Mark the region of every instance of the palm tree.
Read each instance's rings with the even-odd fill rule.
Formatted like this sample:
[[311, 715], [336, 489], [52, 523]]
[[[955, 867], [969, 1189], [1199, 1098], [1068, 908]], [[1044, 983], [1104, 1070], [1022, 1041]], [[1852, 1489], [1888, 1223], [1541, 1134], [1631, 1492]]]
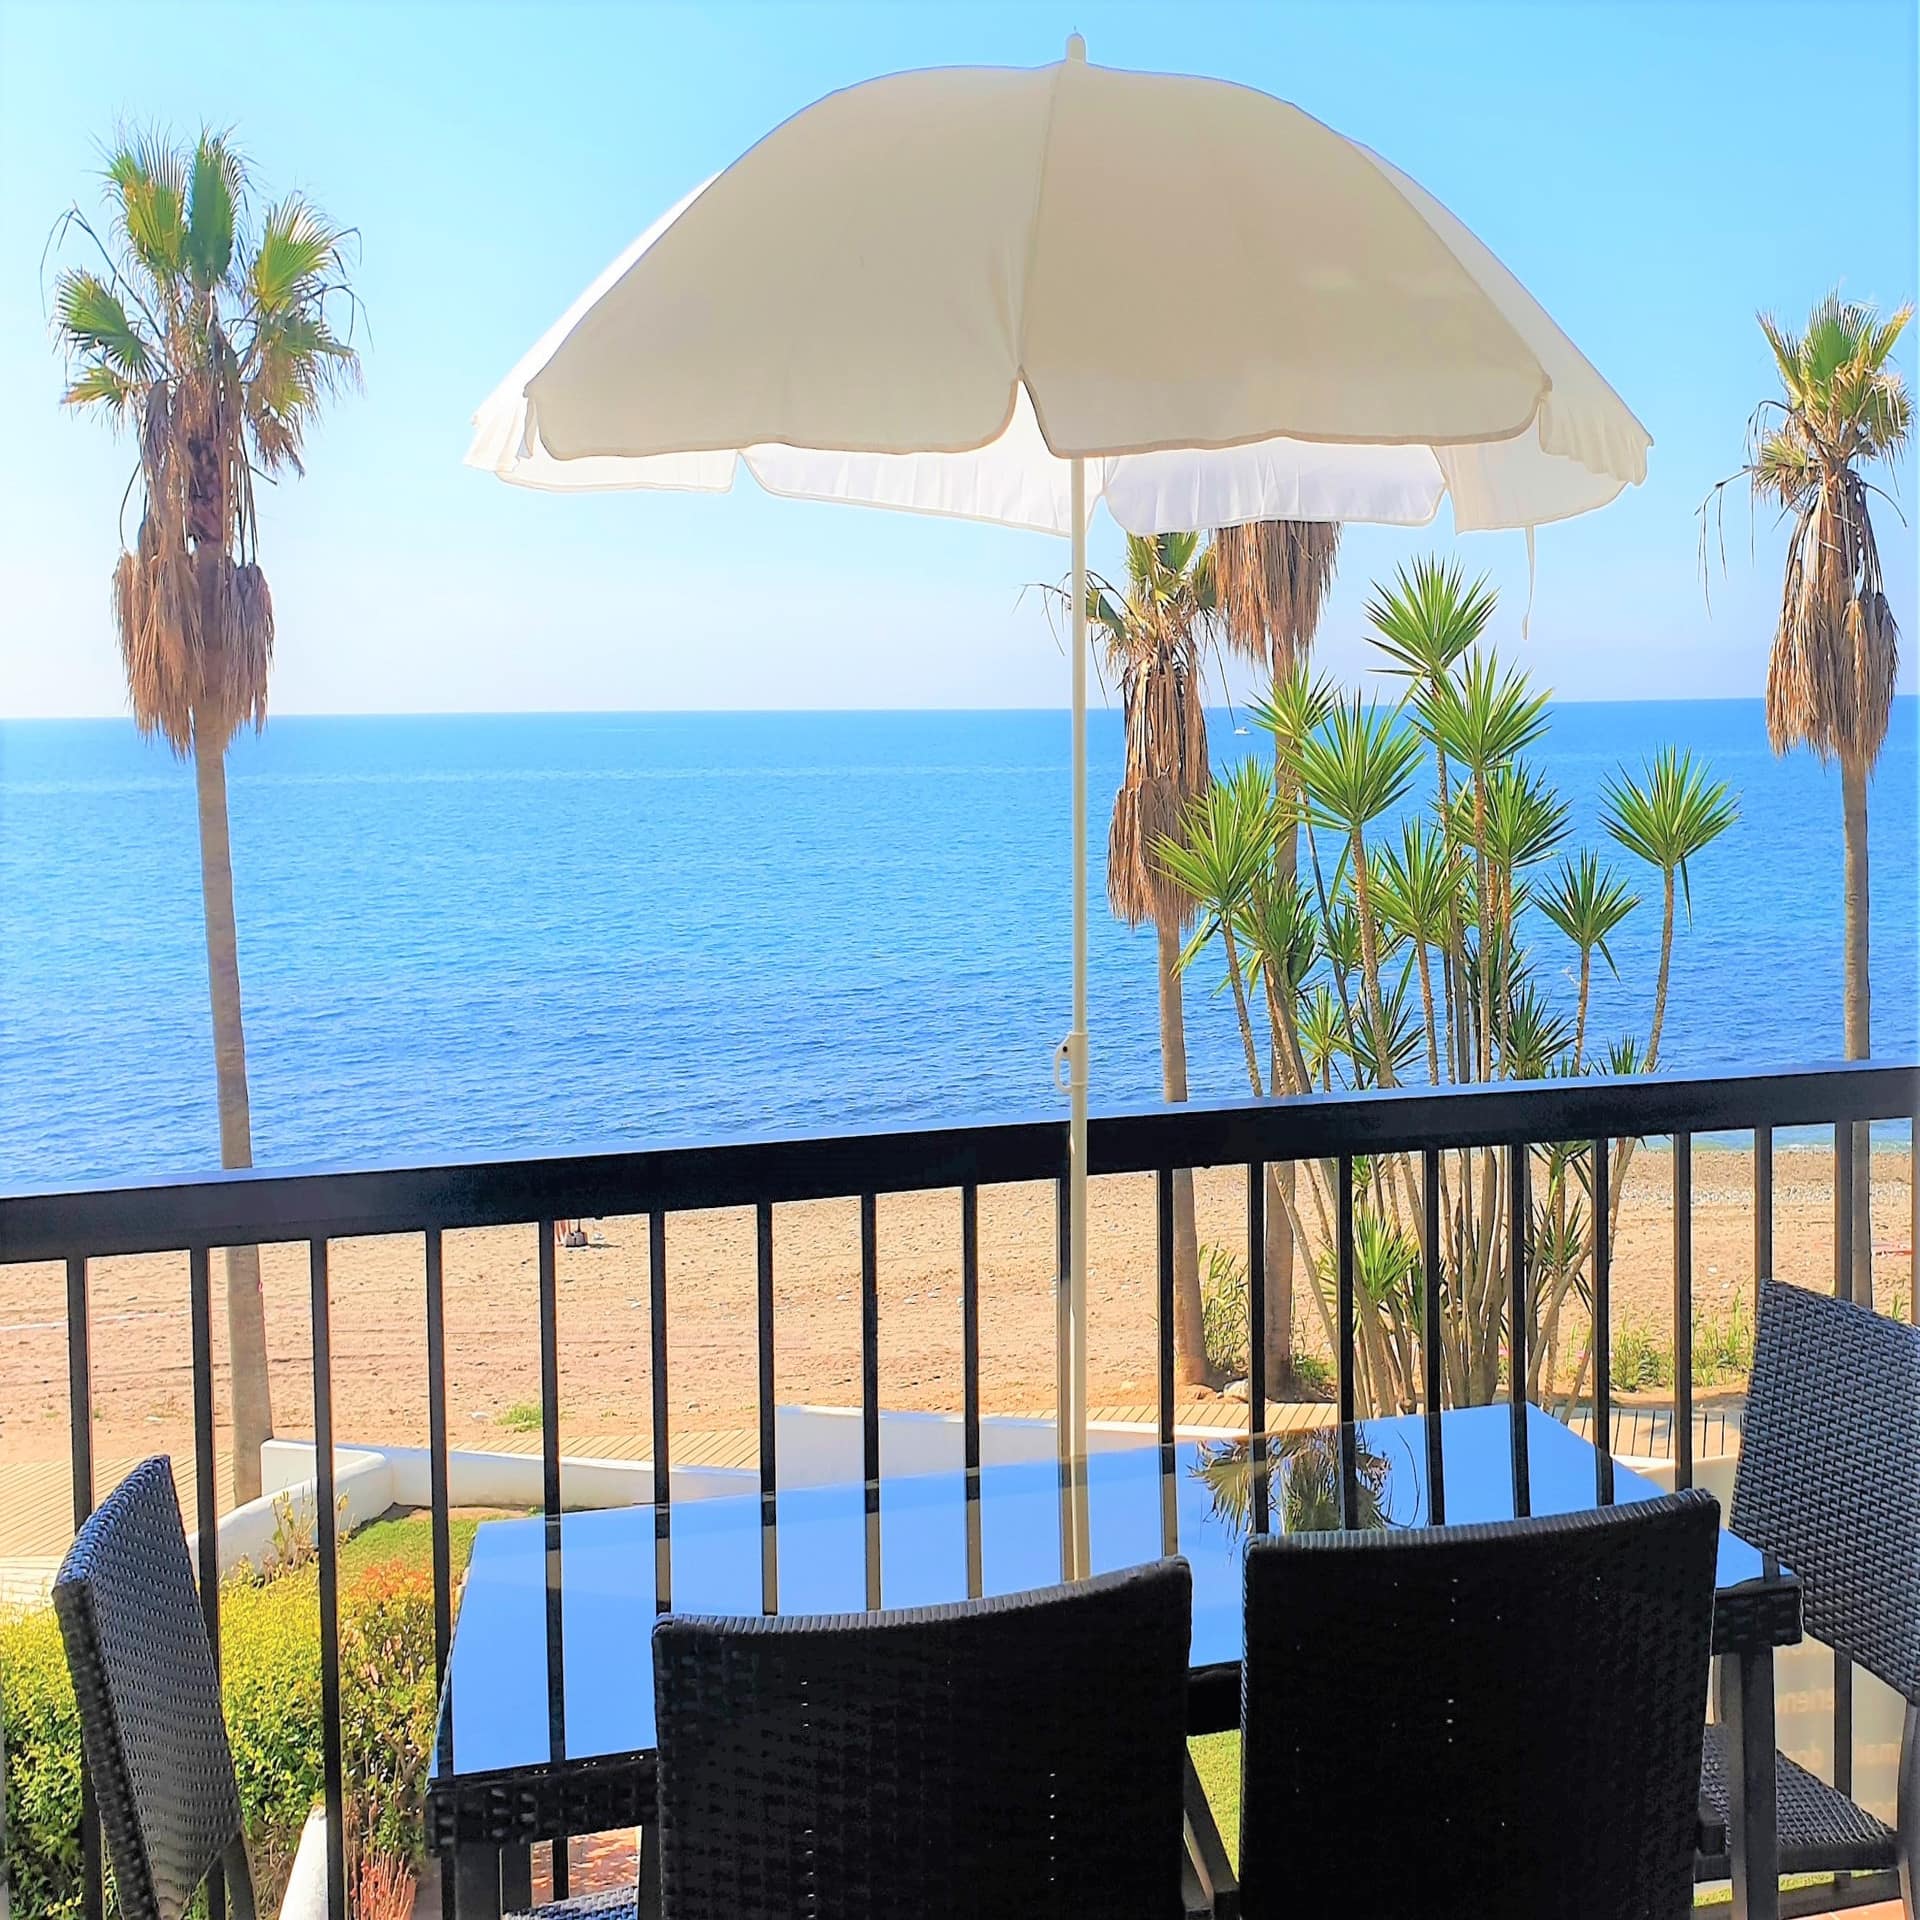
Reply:
[[[1804, 333], [1795, 335], [1769, 314], [1758, 317], [1781, 379], [1784, 398], [1765, 400], [1754, 415], [1745, 474], [1754, 497], [1775, 502], [1792, 525], [1767, 685], [1767, 726], [1776, 754], [1805, 744], [1824, 762], [1839, 761], [1844, 815], [1844, 1043], [1850, 1060], [1870, 1056], [1868, 785], [1886, 736], [1897, 670], [1898, 629], [1884, 589], [1864, 469], [1896, 460], [1910, 435], [1911, 407], [1905, 381], [1889, 359], [1914, 310], [1910, 302], [1883, 320], [1872, 306], [1842, 302], [1836, 290], [1814, 307]], [[1871, 1303], [1871, 1145], [1864, 1125], [1856, 1130], [1851, 1203], [1854, 1217], [1852, 1289], [1856, 1299]]]
[[[1087, 614], [1119, 684], [1124, 725], [1124, 766], [1110, 824], [1106, 886], [1112, 911], [1130, 926], [1154, 925], [1163, 1097], [1173, 1103], [1189, 1098], [1180, 954], [1183, 933], [1195, 913], [1195, 898], [1158, 858], [1158, 845], [1178, 831], [1188, 804], [1211, 784], [1202, 686], [1204, 661], [1217, 611], [1212, 561], [1196, 533], [1128, 537], [1124, 591], [1095, 576], [1088, 581]], [[1174, 1174], [1175, 1360], [1180, 1379], [1193, 1385], [1206, 1379], [1192, 1174], [1189, 1169]]]
[[[113, 573], [114, 618], [135, 724], [194, 762], [222, 1166], [250, 1166], [252, 1147], [223, 758], [239, 727], [265, 723], [274, 632], [271, 596], [258, 563], [254, 479], [301, 472], [302, 443], [325, 398], [358, 375], [357, 355], [329, 324], [333, 296], [346, 297], [344, 235], [297, 194], [269, 206], [248, 238], [250, 180], [244, 160], [222, 135], [204, 132], [191, 150], [154, 133], [123, 140], [108, 154], [105, 239], [76, 206], [58, 226], [91, 241], [98, 264], [62, 270], [54, 288], [55, 333], [69, 365], [65, 403], [100, 416], [135, 440], [139, 530]], [[234, 1423], [233, 1496], [239, 1502], [260, 1494], [260, 1447], [273, 1431], [257, 1247], [225, 1251]]]
[[[1211, 544], [1227, 645], [1265, 672], [1273, 700], [1308, 662], [1337, 563], [1342, 526], [1328, 522], [1268, 521], [1218, 529]], [[1295, 1250], [1284, 1204], [1267, 1206], [1267, 1354], [1275, 1393], [1292, 1389], [1293, 1307]], [[1277, 879], [1289, 884], [1297, 872], [1297, 828], [1289, 827], [1281, 834], [1276, 861]], [[1269, 1179], [1291, 1199], [1296, 1176], [1291, 1165], [1272, 1170]], [[1282, 755], [1276, 741], [1276, 778], [1282, 774]], [[1283, 1078], [1278, 1059], [1271, 1064], [1274, 1079]]]

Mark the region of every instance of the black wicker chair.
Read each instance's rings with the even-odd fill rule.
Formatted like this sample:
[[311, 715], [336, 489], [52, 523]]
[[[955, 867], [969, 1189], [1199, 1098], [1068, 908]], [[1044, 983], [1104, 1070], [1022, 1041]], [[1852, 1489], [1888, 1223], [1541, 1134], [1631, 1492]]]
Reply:
[[[1892, 1687], [1907, 1703], [1898, 1774], [1897, 1827], [1892, 1828], [1782, 1754], [1776, 1760], [1780, 1867], [1783, 1874], [1895, 1872], [1909, 1917], [1920, 1899], [1920, 1330], [1806, 1289], [1770, 1282], [1762, 1286], [1742, 1448], [1729, 1526], [1750, 1543], [1776, 1553], [1801, 1578], [1806, 1632]], [[1727, 1773], [1731, 1761], [1719, 1728], [1709, 1728], [1704, 1768], [1701, 1879], [1726, 1878]], [[1856, 1896], [1890, 1895], [1890, 1883], [1852, 1888]]]
[[135, 1468], [82, 1526], [57, 1575], [52, 1594], [76, 1693], [84, 1748], [112, 1867], [120, 1914], [127, 1920], [180, 1920], [216, 1864], [222, 1867], [233, 1920], [255, 1920], [254, 1891], [243, 1844], [239, 1800], [214, 1664], [189, 1560], [170, 1463], [158, 1456]]
[[1035, 1593], [886, 1614], [736, 1620], [668, 1617], [654, 1629], [663, 1915], [669, 1920], [783, 1920], [814, 1912], [844, 1920], [973, 1920], [982, 1915], [1061, 1913], [1120, 1920], [1170, 1920], [1184, 1911], [1182, 1813], [1191, 1584], [1184, 1562], [1169, 1561]]
[[1303, 1886], [1382, 1915], [1533, 1919], [1549, 1914], [1657, 1920], [1689, 1911], [1719, 1518], [1711, 1496], [1690, 1492], [1614, 1508], [1480, 1526], [1295, 1535], [1254, 1541], [1246, 1558], [1246, 1635], [1242, 1690], [1241, 1911], [1262, 1918], [1300, 1912]]

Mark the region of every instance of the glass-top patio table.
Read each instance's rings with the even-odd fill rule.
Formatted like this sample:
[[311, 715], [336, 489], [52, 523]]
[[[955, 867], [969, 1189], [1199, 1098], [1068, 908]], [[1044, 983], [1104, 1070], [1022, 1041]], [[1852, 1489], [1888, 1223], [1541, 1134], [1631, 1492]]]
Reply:
[[[639, 1506], [488, 1522], [477, 1529], [448, 1666], [428, 1787], [429, 1841], [454, 1866], [462, 1920], [526, 1904], [529, 1842], [645, 1824], [652, 1813], [654, 1725], [650, 1628], [664, 1607], [657, 1570], [666, 1562], [672, 1611], [703, 1614], [816, 1613], [921, 1605], [1040, 1587], [1061, 1579], [1064, 1502], [1052, 1459], [880, 1480], [875, 1503], [860, 1483], [718, 1497], [674, 1502], [669, 1515]], [[1540, 1409], [1499, 1405], [1269, 1437], [1260, 1448], [1245, 1440], [1118, 1448], [1089, 1455], [1086, 1498], [1092, 1571], [1103, 1571], [1179, 1552], [1193, 1573], [1190, 1725], [1199, 1733], [1237, 1724], [1242, 1551], [1248, 1532], [1334, 1528], [1389, 1527], [1477, 1522], [1654, 1497], [1660, 1488], [1606, 1456]], [[1732, 1533], [1721, 1535], [1714, 1644], [1721, 1659], [1720, 1710], [1746, 1759], [1733, 1786], [1737, 1912], [1774, 1912], [1772, 1649], [1800, 1639], [1800, 1591], [1792, 1574]]]

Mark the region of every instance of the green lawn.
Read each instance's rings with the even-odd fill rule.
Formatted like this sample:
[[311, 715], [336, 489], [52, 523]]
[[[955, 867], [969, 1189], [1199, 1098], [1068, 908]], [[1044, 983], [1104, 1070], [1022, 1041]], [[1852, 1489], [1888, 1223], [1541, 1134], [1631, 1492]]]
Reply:
[[[398, 1566], [430, 1572], [432, 1564], [432, 1540], [430, 1515], [420, 1512], [374, 1520], [356, 1531], [340, 1545], [339, 1572], [344, 1581], [375, 1566]], [[456, 1584], [466, 1570], [478, 1519], [456, 1516], [449, 1519], [450, 1558], [453, 1578]]]
[[1205, 1791], [1230, 1861], [1238, 1867], [1239, 1815], [1239, 1736], [1236, 1731], [1191, 1738], [1189, 1746], [1195, 1769]]

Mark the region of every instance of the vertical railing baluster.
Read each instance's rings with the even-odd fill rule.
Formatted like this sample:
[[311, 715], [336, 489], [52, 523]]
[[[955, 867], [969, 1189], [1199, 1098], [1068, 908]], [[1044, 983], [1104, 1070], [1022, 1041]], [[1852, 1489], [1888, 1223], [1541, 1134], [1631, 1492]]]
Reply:
[[347, 1899], [338, 1602], [338, 1550], [331, 1369], [329, 1247], [321, 1237], [309, 1243], [311, 1336], [314, 1414], [321, 1657], [323, 1772], [326, 1825], [327, 1920], [346, 1920]]
[[[94, 1475], [89, 1306], [87, 1263], [83, 1257], [69, 1257], [65, 1264], [70, 1444], [71, 1507], [76, 1534], [94, 1510]], [[82, 1920], [102, 1920], [104, 1901], [101, 1841], [96, 1800], [83, 1754], [80, 1766], [82, 1866]], [[11, 1885], [1, 1866], [0, 1884]]]
[[1592, 1357], [1594, 1376], [1594, 1443], [1598, 1481], [1596, 1491], [1598, 1504], [1611, 1504], [1614, 1498], [1611, 1365], [1610, 1236], [1610, 1142], [1602, 1136], [1592, 1143], [1593, 1167], [1592, 1195], [1593, 1223]]
[[1445, 1524], [1444, 1461], [1439, 1417], [1444, 1403], [1443, 1360], [1443, 1259], [1440, 1200], [1440, 1152], [1428, 1147], [1422, 1154], [1422, 1224], [1423, 1407], [1425, 1413], [1428, 1462], [1429, 1517], [1432, 1524]]
[[[1069, 1284], [1071, 1265], [1071, 1206], [1068, 1180], [1063, 1176], [1056, 1181], [1056, 1349], [1054, 1371], [1057, 1399], [1059, 1385], [1070, 1382], [1072, 1329]], [[1072, 1438], [1072, 1409], [1063, 1403], [1056, 1408], [1056, 1443], [1060, 1513], [1060, 1570], [1062, 1579], [1074, 1578], [1077, 1570], [1076, 1538], [1077, 1534], [1073, 1481]]]
[[1256, 1161], [1247, 1168], [1249, 1361], [1248, 1382], [1249, 1461], [1252, 1477], [1252, 1513], [1254, 1533], [1265, 1534], [1268, 1524], [1266, 1370], [1265, 1167]]
[[[189, 1293], [192, 1403], [193, 1409], [198, 1589], [216, 1680], [221, 1672], [220, 1595], [217, 1475], [215, 1459], [209, 1251], [202, 1246], [189, 1251]], [[208, 1920], [223, 1920], [226, 1909], [224, 1871], [217, 1862], [206, 1881]]]
[[[1834, 1125], [1834, 1294], [1843, 1301], [1853, 1299], [1853, 1266], [1856, 1226], [1853, 1209], [1853, 1183], [1855, 1160], [1855, 1128], [1846, 1121]], [[1833, 1654], [1833, 1784], [1840, 1793], [1851, 1797], [1853, 1766], [1853, 1664], [1836, 1649]], [[1836, 1874], [1836, 1889], [1845, 1888], [1851, 1876]]]
[[1443, 1255], [1440, 1204], [1440, 1152], [1432, 1147], [1423, 1152], [1422, 1260], [1423, 1264], [1423, 1410], [1436, 1415], [1443, 1407]]
[[[554, 1221], [547, 1219], [538, 1223], [539, 1334], [540, 1350], [543, 1516], [545, 1543], [545, 1591], [547, 1702], [550, 1757], [556, 1762], [566, 1757], [561, 1474], [558, 1428], [559, 1400], [557, 1319], [557, 1277]], [[553, 1898], [564, 1899], [568, 1896], [568, 1857], [565, 1839], [555, 1838], [550, 1845], [550, 1869]]]
[[977, 1186], [969, 1184], [961, 1189], [964, 1503], [966, 1532], [968, 1595], [977, 1598], [983, 1590], [983, 1575], [980, 1503], [981, 1447], [979, 1384], [979, 1246]]
[[655, 1611], [665, 1613], [671, 1608], [671, 1486], [665, 1213], [656, 1207], [648, 1215], [651, 1422], [655, 1548]]
[[1692, 1486], [1694, 1459], [1693, 1412], [1693, 1254], [1692, 1133], [1676, 1131], [1672, 1142], [1674, 1309], [1674, 1365], [1673, 1452], [1676, 1488]]
[[1834, 1126], [1834, 1162], [1833, 1198], [1834, 1216], [1834, 1294], [1844, 1301], [1852, 1298], [1852, 1275], [1855, 1235], [1852, 1195], [1855, 1150], [1853, 1126], [1841, 1121]]
[[557, 1281], [554, 1223], [547, 1219], [539, 1223], [538, 1270], [538, 1319], [541, 1413], [543, 1512], [550, 1531], [561, 1515], [560, 1465], [558, 1425]]
[[1920, 1327], [1920, 1112], [1910, 1118], [1909, 1186], [1910, 1196], [1908, 1305], [1910, 1323]]
[[201, 1605], [217, 1673], [220, 1664], [217, 1481], [214, 1444], [210, 1287], [210, 1259], [208, 1249], [199, 1246], [189, 1251], [189, 1297], [193, 1423], [194, 1428], [197, 1566]]
[[1519, 1517], [1530, 1513], [1530, 1470], [1527, 1420], [1531, 1304], [1529, 1266], [1531, 1242], [1530, 1191], [1530, 1143], [1516, 1140], [1508, 1148], [1509, 1370], [1514, 1514]]
[[1754, 1324], [1758, 1324], [1760, 1284], [1773, 1276], [1774, 1252], [1774, 1210], [1773, 1206], [1774, 1144], [1773, 1128], [1769, 1125], [1755, 1128], [1753, 1192], [1753, 1275], [1754, 1287], [1752, 1305]]
[[872, 1192], [860, 1196], [862, 1427], [866, 1557], [866, 1605], [871, 1611], [882, 1605], [877, 1266], [877, 1202]]
[[1355, 1336], [1354, 1162], [1350, 1153], [1338, 1156], [1336, 1210], [1337, 1333], [1339, 1342], [1337, 1391], [1339, 1420], [1342, 1426], [1350, 1425], [1356, 1417]]
[[[441, 1703], [437, 1768], [449, 1772], [453, 1764], [452, 1740], [455, 1705], [447, 1681], [452, 1629], [449, 1457], [447, 1425], [443, 1237], [439, 1227], [428, 1227], [424, 1235], [424, 1259], [430, 1497], [436, 1696]], [[456, 1920], [456, 1876], [450, 1865], [439, 1876], [442, 1920]]]
[[1178, 1551], [1177, 1500], [1173, 1478], [1175, 1467], [1176, 1385], [1174, 1324], [1175, 1306], [1175, 1250], [1174, 1246], [1175, 1178], [1171, 1168], [1160, 1168], [1155, 1172], [1156, 1304], [1157, 1343], [1156, 1366], [1159, 1462], [1163, 1554], [1172, 1555]]
[[[439, 1227], [426, 1228], [424, 1248], [431, 1532], [433, 1568], [436, 1688], [443, 1691], [451, 1641], [451, 1595], [450, 1498], [447, 1421], [443, 1238]], [[453, 1878], [450, 1872], [443, 1877], [450, 1892]]]
[[770, 1616], [778, 1612], [777, 1523], [777, 1476], [775, 1391], [773, 1215], [771, 1201], [761, 1200], [756, 1207], [757, 1386], [759, 1429], [759, 1464], [763, 1613]]

